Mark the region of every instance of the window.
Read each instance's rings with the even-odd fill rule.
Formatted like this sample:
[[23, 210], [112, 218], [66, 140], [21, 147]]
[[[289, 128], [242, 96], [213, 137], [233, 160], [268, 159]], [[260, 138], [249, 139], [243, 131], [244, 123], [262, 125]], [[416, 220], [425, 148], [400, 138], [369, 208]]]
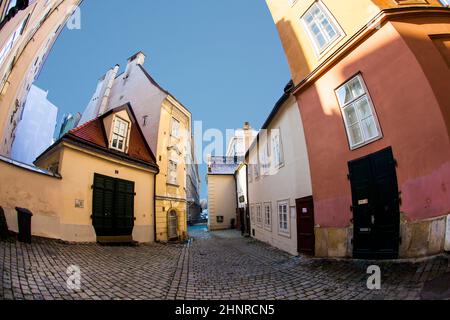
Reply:
[[252, 205], [250, 207], [250, 213], [251, 223], [255, 223], [255, 207], [256, 206]]
[[378, 139], [382, 137], [381, 132], [373, 107], [372, 103], [364, 83], [362, 77], [359, 75], [350, 80], [336, 91], [338, 99], [342, 112], [349, 140], [350, 146], [352, 150]]
[[172, 137], [177, 138], [177, 140], [180, 136], [180, 122], [174, 118], [172, 120], [172, 131], [171, 133]]
[[114, 121], [113, 130], [112, 141], [111, 148], [120, 151], [125, 152], [127, 140], [129, 126], [128, 122], [125, 121], [117, 117], [116, 117]]
[[319, 2], [315, 2], [309, 9], [302, 18], [302, 20], [309, 35], [313, 42], [317, 52], [320, 54], [332, 43], [341, 35], [336, 23], [332, 20], [331, 16], [327, 12], [326, 8]]
[[271, 131], [272, 141], [272, 146], [273, 154], [274, 164], [276, 168], [279, 168], [284, 165], [284, 152], [282, 142], [281, 133], [280, 129], [276, 129]]
[[272, 210], [271, 203], [265, 203], [264, 206], [264, 227], [268, 230], [270, 231], [271, 230], [272, 222]]
[[450, 0], [439, 0], [442, 5], [448, 7], [450, 6]]
[[282, 201], [278, 203], [278, 213], [279, 229], [279, 233], [285, 235], [289, 235], [290, 233], [289, 212], [289, 202], [287, 201]]
[[169, 160], [168, 168], [168, 172], [167, 179], [168, 183], [171, 184], [176, 185], [177, 183], [177, 172], [178, 166], [177, 162], [173, 160]]
[[257, 205], [256, 206], [256, 219], [257, 225], [262, 226], [263, 221], [262, 214], [262, 208], [260, 204], [259, 204]]

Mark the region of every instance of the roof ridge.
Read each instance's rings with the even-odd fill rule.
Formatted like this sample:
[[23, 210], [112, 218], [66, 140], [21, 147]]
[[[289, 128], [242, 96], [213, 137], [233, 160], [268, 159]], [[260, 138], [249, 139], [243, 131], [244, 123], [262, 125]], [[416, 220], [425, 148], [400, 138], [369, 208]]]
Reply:
[[69, 134], [73, 134], [86, 127], [90, 124], [94, 122], [95, 121], [96, 121], [101, 117], [97, 117], [93, 119], [73, 129], [68, 132]]

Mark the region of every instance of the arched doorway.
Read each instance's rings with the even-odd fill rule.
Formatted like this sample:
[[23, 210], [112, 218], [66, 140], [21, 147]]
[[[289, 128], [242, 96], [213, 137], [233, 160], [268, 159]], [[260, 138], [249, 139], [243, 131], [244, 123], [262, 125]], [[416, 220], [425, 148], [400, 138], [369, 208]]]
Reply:
[[169, 211], [167, 221], [168, 227], [167, 232], [168, 230], [168, 240], [171, 241], [176, 240], [179, 238], [178, 231], [178, 215], [176, 211], [177, 210], [172, 209], [170, 210]]

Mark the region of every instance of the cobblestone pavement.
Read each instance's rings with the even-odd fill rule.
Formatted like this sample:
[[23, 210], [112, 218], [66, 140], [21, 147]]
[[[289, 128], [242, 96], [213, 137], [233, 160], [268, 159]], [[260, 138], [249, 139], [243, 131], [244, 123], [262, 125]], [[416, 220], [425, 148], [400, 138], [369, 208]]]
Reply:
[[[0, 242], [0, 299], [42, 299], [46, 300], [79, 299], [199, 299], [203, 300], [216, 299], [236, 300], [243, 299], [257, 300], [270, 299], [292, 300], [297, 299], [437, 299], [450, 299], [450, 256], [443, 256], [417, 263], [398, 263], [388, 262], [378, 263], [382, 271], [382, 289], [374, 291], [367, 290], [367, 267], [374, 263], [355, 261], [338, 261], [293, 257], [257, 241], [241, 238], [238, 233], [231, 231], [208, 233], [200, 229], [191, 232], [192, 239], [188, 244], [168, 245], [159, 244], [133, 247], [106, 247], [94, 244], [81, 245], [69, 245], [56, 241], [41, 239], [33, 239], [33, 245], [20, 244], [14, 240]], [[81, 291], [70, 291], [67, 287], [67, 268], [70, 264], [80, 266], [82, 274]]]

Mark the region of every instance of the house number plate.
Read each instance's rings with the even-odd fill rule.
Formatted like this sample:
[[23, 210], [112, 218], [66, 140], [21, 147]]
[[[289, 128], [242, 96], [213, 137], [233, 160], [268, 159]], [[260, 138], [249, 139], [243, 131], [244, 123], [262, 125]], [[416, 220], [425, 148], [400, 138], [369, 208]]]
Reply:
[[359, 200], [358, 203], [360, 205], [365, 205], [369, 204], [369, 200], [367, 199], [362, 199], [364, 200]]

